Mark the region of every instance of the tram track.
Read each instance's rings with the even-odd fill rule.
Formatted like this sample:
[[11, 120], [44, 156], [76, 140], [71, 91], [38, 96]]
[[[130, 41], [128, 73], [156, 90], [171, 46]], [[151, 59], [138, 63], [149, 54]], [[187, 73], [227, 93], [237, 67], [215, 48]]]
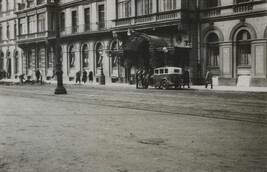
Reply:
[[[158, 101], [152, 102], [140, 102], [140, 99], [144, 99], [143, 97], [139, 98], [135, 98], [140, 94], [137, 92], [132, 92], [131, 95], [133, 98], [126, 100], [121, 100], [119, 96], [114, 95], [118, 92], [115, 91], [111, 93], [106, 90], [99, 90], [95, 91], [94, 94], [82, 94], [80, 91], [76, 90], [70, 95], [70, 94], [62, 96], [56, 96], [52, 94], [47, 94], [47, 90], [45, 91], [40, 91], [40, 93], [33, 93], [29, 90], [14, 90], [6, 92], [1, 91], [0, 95], [17, 97], [19, 96], [27, 98], [39, 99], [39, 100], [71, 103], [80, 104], [85, 104], [97, 106], [101, 106], [113, 108], [119, 108], [136, 110], [140, 110], [149, 112], [153, 112], [171, 115], [180, 115], [201, 117], [235, 121], [248, 122], [262, 124], [266, 125], [267, 123], [265, 112], [266, 108], [266, 102], [258, 102], [250, 104], [243, 104], [237, 101], [231, 102], [232, 101], [224, 102], [221, 99], [214, 101], [214, 98], [206, 98], [205, 101], [201, 102], [196, 98], [190, 98], [182, 96], [185, 99], [190, 100], [192, 107], [187, 107], [187, 106], [182, 104], [184, 100], [179, 100], [176, 96], [175, 100], [172, 94], [170, 97], [158, 96], [163, 98], [161, 99], [167, 101], [163, 104]], [[216, 107], [216, 106], [221, 107], [219, 106], [223, 103], [225, 108], [218, 109], [210, 108], [206, 106], [201, 107], [202, 104], [211, 104]], [[171, 103], [168, 106], [168, 99], [172, 99], [175, 103]], [[193, 106], [194, 103], [199, 105], [197, 107], [193, 107]], [[102, 94], [106, 91], [108, 94]], [[238, 112], [240, 109], [243, 111]], [[232, 109], [236, 109], [235, 111]], [[243, 102], [244, 100], [240, 101]]]

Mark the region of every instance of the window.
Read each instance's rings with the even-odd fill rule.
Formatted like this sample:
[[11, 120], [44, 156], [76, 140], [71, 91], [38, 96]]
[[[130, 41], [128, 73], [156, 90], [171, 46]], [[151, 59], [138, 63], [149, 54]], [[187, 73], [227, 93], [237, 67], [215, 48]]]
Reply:
[[40, 48], [37, 55], [38, 55], [37, 58], [37, 68], [43, 68], [43, 66], [42, 65], [46, 62], [42, 60], [45, 60], [45, 48]]
[[[118, 65], [118, 55], [114, 54], [110, 54], [111, 60], [111, 68], [116, 68]], [[111, 50], [114, 51], [118, 50], [119, 49], [118, 44], [117, 40], [116, 42], [115, 40], [112, 44]]]
[[96, 53], [96, 68], [98, 68], [102, 67], [103, 53], [103, 48], [101, 43], [100, 42], [97, 46]]
[[53, 65], [54, 53], [52, 48], [48, 48], [47, 65], [48, 63], [47, 68], [52, 68]]
[[36, 26], [35, 23], [35, 16], [29, 16], [28, 19], [29, 20], [28, 23], [28, 32], [30, 33], [34, 33], [35, 31]]
[[14, 71], [16, 75], [19, 71], [19, 54], [17, 50], [15, 53], [15, 71]]
[[251, 39], [251, 37], [248, 31], [244, 30], [243, 30], [239, 32], [237, 36], [237, 65], [240, 66], [247, 66], [251, 65], [251, 44], [249, 40]]
[[17, 24], [15, 22], [14, 25], [14, 39], [16, 39], [17, 35], [17, 30], [16, 27], [17, 29]]
[[27, 65], [29, 70], [32, 66], [31, 63], [32, 65], [32, 55], [33, 57], [32, 52], [33, 51], [29, 50], [28, 54]]
[[9, 0], [6, 1], [7, 11], [11, 10], [10, 9], [10, 5]]
[[218, 5], [218, 0], [207, 0], [207, 7], [212, 8], [213, 7], [217, 7]]
[[235, 4], [246, 2], [249, 2], [251, 0], [235, 0]]
[[77, 31], [77, 11], [72, 11], [72, 33], [76, 33]]
[[19, 18], [19, 34], [22, 35], [26, 34], [26, 19], [25, 18], [21, 18], [20, 20]]
[[208, 56], [207, 62], [207, 66], [218, 66], [219, 62], [219, 39], [216, 33], [210, 33], [207, 39], [208, 46], [207, 44], [207, 58]]
[[2, 0], [0, 0], [0, 16], [2, 12]]
[[51, 30], [54, 30], [52, 31], [56, 30], [55, 25], [55, 13], [53, 12], [51, 12]]
[[0, 41], [2, 41], [3, 40], [2, 35], [3, 35], [2, 32], [2, 26], [0, 24]]
[[90, 8], [85, 8], [84, 10], [84, 14], [85, 26], [85, 30], [90, 30]]
[[62, 12], [60, 14], [60, 27], [61, 31], [64, 31], [65, 29], [65, 14], [66, 13]]
[[168, 74], [168, 69], [165, 69], [164, 72], [166, 74]]
[[157, 70], [155, 70], [155, 74], [158, 74], [160, 72]]
[[4, 67], [4, 55], [2, 51], [0, 51], [0, 69], [3, 69]]
[[178, 0], [159, 0], [159, 2], [158, 7], [159, 5], [159, 10], [160, 12], [173, 10], [177, 8], [176, 5], [176, 1]]
[[137, 0], [137, 16], [145, 15], [153, 13], [152, 12], [152, 0]]
[[131, 0], [118, 0], [117, 3], [117, 13], [118, 19], [122, 18], [126, 18], [131, 16]]
[[46, 24], [45, 23], [46, 17], [45, 13], [41, 13], [43, 14], [39, 14], [38, 17], [38, 32], [44, 32], [45, 30]]
[[75, 66], [75, 50], [73, 46], [72, 45], [69, 52], [69, 56], [70, 68], [74, 68]]
[[86, 44], [83, 46], [82, 53], [82, 67], [84, 68], [89, 66], [89, 50], [87, 45]]
[[162, 69], [160, 69], [160, 74], [163, 74], [164, 72], [164, 70]]
[[27, 0], [28, 7], [34, 7], [35, 5], [34, 0]]
[[10, 39], [10, 27], [11, 26], [7, 25], [6, 30], [7, 39]]
[[174, 69], [174, 73], [180, 73], [180, 70], [178, 69]]
[[101, 29], [105, 28], [105, 16], [104, 5], [99, 5], [98, 7], [99, 21], [99, 29]]

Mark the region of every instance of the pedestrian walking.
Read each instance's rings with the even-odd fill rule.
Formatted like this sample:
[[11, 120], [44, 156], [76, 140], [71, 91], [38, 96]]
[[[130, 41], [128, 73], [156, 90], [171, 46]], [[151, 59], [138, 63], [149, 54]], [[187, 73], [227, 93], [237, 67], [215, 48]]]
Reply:
[[184, 89], [185, 85], [189, 86], [187, 87], [190, 88], [190, 83], [189, 72], [187, 68], [186, 68], [183, 75], [183, 87]]
[[85, 69], [83, 69], [82, 80], [85, 84], [87, 80], [87, 73]]
[[209, 83], [210, 85], [211, 83], [211, 89], [213, 89], [213, 85], [212, 78], [213, 75], [211, 71], [209, 69], [206, 74], [205, 80], [206, 80], [205, 88], [207, 88]]
[[78, 81], [80, 85], [81, 81], [81, 72], [79, 70], [76, 74], [76, 85]]
[[91, 70], [89, 73], [89, 82], [93, 83], [93, 72]]
[[35, 73], [37, 81], [38, 84], [39, 82], [39, 81], [41, 74], [38, 68]]

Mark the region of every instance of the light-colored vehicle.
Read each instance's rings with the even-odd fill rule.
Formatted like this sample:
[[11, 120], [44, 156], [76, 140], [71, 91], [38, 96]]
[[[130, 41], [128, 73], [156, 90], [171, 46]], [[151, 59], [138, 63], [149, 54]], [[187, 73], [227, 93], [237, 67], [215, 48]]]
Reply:
[[173, 87], [177, 88], [181, 88], [183, 75], [182, 72], [182, 68], [178, 67], [160, 67], [154, 69], [154, 73], [151, 77], [151, 79], [152, 83], [148, 85], [152, 85], [156, 87], [157, 88], [161, 88], [166, 89], [173, 86]]
[[140, 85], [141, 87], [142, 88], [148, 88], [148, 86], [153, 86], [156, 88], [160, 88], [167, 89], [170, 87], [181, 88], [183, 75], [182, 72], [182, 68], [178, 67], [158, 67], [160, 68], [156, 68], [153, 70], [153, 74], [146, 74], [141, 76], [143, 77], [140, 77], [137, 88], [139, 88]]

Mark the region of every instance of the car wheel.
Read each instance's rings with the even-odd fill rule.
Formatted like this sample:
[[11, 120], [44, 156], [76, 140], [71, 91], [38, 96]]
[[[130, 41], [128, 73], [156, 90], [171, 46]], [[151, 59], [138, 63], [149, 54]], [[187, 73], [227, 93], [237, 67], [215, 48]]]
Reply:
[[163, 80], [161, 84], [161, 87], [164, 89], [168, 89], [169, 85], [167, 81], [165, 80]]

